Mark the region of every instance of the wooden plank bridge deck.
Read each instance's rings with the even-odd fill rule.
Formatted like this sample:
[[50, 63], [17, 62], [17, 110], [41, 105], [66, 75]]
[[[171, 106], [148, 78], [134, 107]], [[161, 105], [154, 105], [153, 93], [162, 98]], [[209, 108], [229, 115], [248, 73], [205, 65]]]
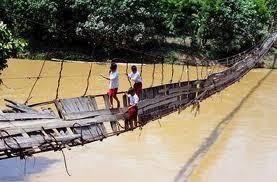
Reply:
[[[17, 103], [13, 101], [7, 100], [7, 107], [10, 109], [0, 113], [0, 160], [6, 158], [31, 156], [36, 153], [59, 150], [98, 141], [129, 131], [125, 129], [125, 122], [128, 103], [128, 98], [124, 93], [120, 93], [123, 101], [123, 108], [109, 110], [108, 96], [106, 94], [100, 95], [95, 95], [66, 99], [60, 99], [43, 103], [40, 103], [29, 106]], [[262, 57], [270, 48], [277, 38], [277, 33], [270, 35], [264, 43], [251, 51], [236, 62], [229, 68], [221, 72], [212, 74], [205, 79], [174, 83], [147, 88], [143, 89], [141, 100], [138, 106], [139, 108], [138, 117], [141, 127], [149, 122], [170, 114], [176, 112], [180, 111], [192, 105], [196, 106], [203, 100], [218, 92], [219, 92], [238, 81], [251, 70]], [[56, 110], [49, 109], [36, 109], [40, 106], [44, 106], [52, 104]]]

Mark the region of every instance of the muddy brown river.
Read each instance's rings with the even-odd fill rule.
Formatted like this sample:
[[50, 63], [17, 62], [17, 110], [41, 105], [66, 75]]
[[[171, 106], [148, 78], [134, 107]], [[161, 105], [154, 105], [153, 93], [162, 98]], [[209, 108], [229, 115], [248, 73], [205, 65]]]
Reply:
[[[97, 142], [81, 147], [73, 148], [69, 151], [65, 150], [70, 177], [65, 173], [63, 158], [60, 152], [51, 152], [40, 154], [26, 160], [12, 159], [0, 161], [0, 181], [16, 181], [47, 182], [51, 181], [82, 182], [98, 181], [103, 182], [117, 181], [124, 182], [139, 182], [143, 181], [156, 182], [172, 182], [180, 171], [215, 128], [223, 121], [227, 123], [220, 128], [221, 134], [207, 150], [202, 155], [201, 160], [195, 161], [188, 176], [184, 177], [186, 181], [195, 182], [244, 182], [248, 181], [255, 182], [273, 182], [277, 181], [276, 165], [277, 161], [277, 72], [264, 69], [254, 69], [240, 81], [222, 92], [204, 101], [201, 105], [200, 114], [195, 117], [190, 108], [180, 113], [176, 113], [149, 124], [140, 130], [107, 139], [102, 142]], [[8, 63], [9, 67], [0, 75], [5, 84], [0, 87], [0, 105], [3, 110], [5, 104], [2, 99], [7, 98], [21, 102], [25, 101], [34, 81], [33, 77], [37, 76], [43, 61], [11, 60]], [[65, 63], [61, 82], [60, 97], [65, 98], [74, 97], [82, 95], [86, 87], [86, 78], [90, 67], [89, 63]], [[55, 98], [60, 62], [46, 62], [41, 78], [34, 90], [29, 103], [33, 103], [50, 100]], [[145, 65], [142, 72], [144, 86], [158, 85], [162, 83], [170, 83], [172, 71], [171, 65], [164, 65], [164, 77], [162, 81], [161, 66], [157, 64], [153, 82], [152, 77], [153, 66]], [[98, 94], [106, 92], [108, 83], [98, 75], [108, 73], [108, 65], [100, 64], [92, 64], [92, 76], [90, 80], [89, 94]], [[120, 85], [120, 90], [127, 90], [129, 86], [125, 75], [125, 65], [120, 65], [119, 70], [121, 74]], [[187, 76], [186, 68], [181, 79], [182, 66], [174, 66], [173, 81], [186, 80]], [[195, 68], [189, 67], [190, 79], [196, 78]], [[207, 70], [204, 68], [198, 77], [204, 77]]]

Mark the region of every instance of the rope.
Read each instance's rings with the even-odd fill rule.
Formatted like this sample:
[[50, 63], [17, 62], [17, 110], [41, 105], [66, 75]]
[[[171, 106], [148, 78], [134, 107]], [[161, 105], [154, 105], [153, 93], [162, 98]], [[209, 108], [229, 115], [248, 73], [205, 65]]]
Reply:
[[185, 67], [185, 63], [183, 61], [181, 74], [179, 81], [179, 86], [180, 84], [180, 83], [183, 79], [183, 75]]
[[2, 133], [3, 132], [10, 138], [15, 141], [15, 142], [19, 149], [19, 155], [21, 159], [24, 159], [25, 157], [25, 155], [21, 149], [22, 149], [18, 141], [5, 130], [3, 129], [1, 129], [0, 132], [0, 139], [2, 139], [6, 147], [7, 146], [11, 151], [15, 151], [16, 149], [9, 145], [5, 139], [5, 138]]
[[163, 86], [164, 80], [164, 58], [162, 61], [162, 66], [161, 64], [162, 68], [161, 73], [162, 74], [161, 77], [161, 83]]
[[42, 64], [40, 71], [32, 87], [26, 100], [24, 104], [26, 105], [31, 98], [32, 98], [31, 95], [37, 83], [40, 78], [42, 72], [46, 62], [46, 59]]
[[129, 86], [132, 87], [132, 85], [129, 77], [128, 74], [129, 63], [130, 62], [126, 61], [126, 66], [125, 73], [127, 77], [128, 83], [129, 81]]
[[68, 176], [71, 176], [71, 174], [70, 174], [68, 169], [66, 157], [64, 153], [63, 149], [60, 149], [63, 157], [64, 165], [66, 172]]
[[174, 73], [174, 60], [171, 65], [171, 78], [170, 83], [174, 82], [173, 81]]
[[143, 59], [141, 55], [140, 60], [141, 58], [141, 62], [140, 75], [142, 79], [143, 66]]
[[150, 87], [152, 87], [154, 83], [155, 72], [156, 68], [156, 58], [154, 61], [152, 75], [152, 81]]
[[56, 95], [55, 99], [58, 99], [59, 97], [59, 92], [60, 84], [62, 76], [63, 67], [64, 63], [64, 61], [61, 62], [61, 67], [60, 68], [58, 82], [56, 91]]
[[[60, 150], [63, 156], [63, 159], [66, 172], [68, 176], [71, 176], [68, 169], [67, 162], [62, 146], [64, 144], [59, 144], [59, 143], [54, 135], [50, 133], [47, 133], [44, 127], [41, 127], [44, 132], [49, 136], [53, 138], [56, 144], [56, 148], [51, 144], [53, 149], [55, 150], [53, 151]], [[50, 145], [51, 141], [49, 141], [46, 140]]]
[[85, 91], [83, 95], [84, 96], [88, 95], [87, 94], [87, 92], [89, 88], [90, 80], [92, 69], [92, 62], [90, 65], [89, 73], [88, 74], [86, 87]]
[[201, 79], [205, 78], [203, 76], [204, 64], [202, 64], [203, 62], [203, 60], [201, 60], [201, 72], [200, 76], [201, 74]]
[[[26, 76], [24, 77], [6, 77], [0, 78], [3, 80], [22, 80], [37, 79], [37, 76]], [[82, 78], [88, 76], [86, 75], [74, 75], [76, 76], [72, 75], [73, 76], [67, 75], [69, 76], [64, 75], [63, 78]], [[48, 75], [50, 76], [40, 76], [40, 79], [45, 78], [56, 78], [59, 76], [57, 75], [58, 76], [52, 75]], [[7, 86], [8, 89], [14, 89], [12, 88], [11, 88]], [[19, 89], [21, 89], [20, 87]]]
[[193, 60], [195, 64], [196, 70], [196, 72], [197, 76], [196, 74], [197, 78], [197, 82], [199, 79], [199, 73], [198, 64], [196, 60], [195, 59], [194, 57]]
[[[188, 58], [186, 63], [187, 63], [186, 67], [187, 65], [187, 93], [189, 93], [190, 87], [190, 80], [189, 67], [189, 60]], [[187, 98], [189, 98], [189, 94], [187, 94]]]
[[83, 131], [82, 125], [78, 123], [74, 123], [73, 126], [75, 129], [75, 125], [78, 125], [80, 129], [81, 139], [82, 145], [84, 145]]

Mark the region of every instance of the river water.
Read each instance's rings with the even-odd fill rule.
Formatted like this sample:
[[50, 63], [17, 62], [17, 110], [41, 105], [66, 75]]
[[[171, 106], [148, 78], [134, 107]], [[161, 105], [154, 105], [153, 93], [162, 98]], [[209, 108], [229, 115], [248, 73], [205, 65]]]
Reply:
[[[65, 150], [70, 177], [66, 175], [62, 156], [60, 152], [51, 152], [40, 154], [33, 158], [28, 158], [26, 162], [18, 159], [12, 159], [0, 161], [0, 181], [24, 181], [47, 182], [51, 181], [84, 182], [96, 181], [105, 182], [113, 181], [128, 182], [148, 181], [153, 182], [172, 182], [185, 164], [195, 153], [218, 124], [223, 121], [228, 123], [222, 127], [221, 134], [207, 150], [201, 159], [195, 162], [190, 173], [184, 180], [195, 182], [249, 181], [260, 182], [276, 182], [277, 176], [275, 169], [277, 161], [277, 122], [276, 118], [277, 104], [277, 72], [263, 69], [257, 69], [252, 71], [239, 82], [220, 93], [208, 99], [201, 104], [200, 114], [195, 117], [189, 108], [179, 114], [176, 113], [151, 123], [144, 127], [142, 131], [138, 130], [105, 140], [67, 151]], [[37, 76], [43, 61], [10, 60], [8, 63], [9, 67], [1, 75], [5, 85], [1, 86], [0, 95], [1, 99], [0, 106], [4, 107], [3, 97], [21, 102], [25, 101], [35, 79], [21, 79], [24, 77]], [[89, 63], [65, 63], [63, 71], [59, 96], [64, 98], [82, 95], [85, 89], [86, 79], [89, 69]], [[49, 100], [55, 97], [60, 62], [46, 62], [41, 78], [34, 89], [30, 103]], [[107, 82], [98, 76], [102, 73], [107, 73], [108, 65], [92, 64], [92, 76], [90, 80], [89, 95], [106, 92]], [[153, 85], [170, 82], [172, 73], [171, 65], [164, 65], [164, 77], [162, 81], [161, 70], [161, 65], [157, 65], [154, 77]], [[152, 65], [143, 66], [143, 77], [145, 86], [152, 86]], [[120, 85], [122, 90], [126, 90], [128, 86], [127, 80], [124, 76], [126, 64], [119, 67], [121, 75]], [[182, 73], [182, 66], [174, 66], [173, 82], [179, 81]], [[195, 68], [189, 67], [190, 79], [196, 78]], [[186, 69], [181, 80], [187, 80]], [[207, 70], [203, 69], [203, 75], [199, 74], [198, 77], [204, 76]]]

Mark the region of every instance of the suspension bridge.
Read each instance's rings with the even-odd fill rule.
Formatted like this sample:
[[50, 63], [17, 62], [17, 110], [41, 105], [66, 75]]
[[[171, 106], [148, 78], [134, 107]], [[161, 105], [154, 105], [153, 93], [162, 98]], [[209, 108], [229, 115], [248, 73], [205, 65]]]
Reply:
[[[66, 148], [70, 149], [75, 146], [84, 145], [93, 142], [98, 141], [130, 131], [125, 128], [127, 118], [126, 113], [128, 106], [128, 99], [124, 91], [118, 94], [122, 98], [123, 104], [122, 108], [115, 109], [109, 109], [110, 107], [107, 94], [91, 95], [87, 95], [87, 91], [89, 86], [89, 78], [87, 81], [87, 86], [83, 95], [75, 98], [63, 99], [59, 98], [59, 86], [61, 82], [61, 75], [63, 68], [63, 61], [61, 65], [56, 93], [56, 97], [54, 100], [32, 104], [27, 104], [31, 98], [32, 92], [39, 80], [45, 62], [44, 61], [38, 76], [34, 78], [35, 80], [25, 103], [18, 103], [11, 100], [5, 99], [6, 105], [9, 109], [3, 110], [0, 114], [0, 160], [8, 158], [19, 157], [22, 159], [35, 154], [50, 151], [61, 151]], [[140, 101], [138, 105], [138, 119], [140, 128], [150, 122], [161, 118], [174, 112], [180, 112], [190, 106], [197, 110], [200, 106], [200, 102], [213, 95], [223, 90], [238, 81], [252, 69], [270, 49], [277, 39], [277, 33], [271, 33], [265, 40], [258, 45], [237, 55], [224, 59], [214, 61], [210, 61], [195, 63], [197, 74], [202, 73], [203, 66], [210, 69], [204, 78], [199, 76], [194, 80], [190, 80], [189, 74], [186, 81], [181, 81], [174, 83], [164, 84], [143, 89]], [[218, 64], [225, 67], [218, 72], [213, 71]], [[190, 64], [184, 61], [183, 69]], [[90, 69], [88, 77], [92, 74]], [[201, 71], [197, 69], [201, 65]], [[46, 110], [44, 106], [48, 107]]]

